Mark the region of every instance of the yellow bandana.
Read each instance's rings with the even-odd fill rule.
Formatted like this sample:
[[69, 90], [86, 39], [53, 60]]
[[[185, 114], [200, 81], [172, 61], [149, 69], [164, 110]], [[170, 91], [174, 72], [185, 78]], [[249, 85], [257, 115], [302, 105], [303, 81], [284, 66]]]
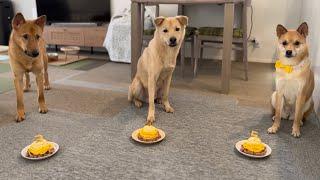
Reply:
[[293, 66], [289, 65], [284, 65], [279, 61], [281, 60], [277, 60], [275, 64], [275, 68], [278, 69], [279, 69], [279, 68], [283, 70], [287, 73], [292, 73], [293, 69]]

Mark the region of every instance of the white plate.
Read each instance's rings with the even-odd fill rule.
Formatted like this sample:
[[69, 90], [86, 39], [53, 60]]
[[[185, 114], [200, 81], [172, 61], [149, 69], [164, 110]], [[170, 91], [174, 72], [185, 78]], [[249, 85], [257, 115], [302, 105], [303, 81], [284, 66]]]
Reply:
[[271, 155], [272, 150], [268, 145], [263, 143], [266, 147], [266, 153], [263, 155], [262, 156], [249, 154], [246, 153], [241, 151], [241, 147], [245, 140], [240, 140], [242, 141], [237, 142], [235, 146], [236, 149], [242, 154], [249, 157], [254, 158], [264, 158], [270, 155]]
[[45, 156], [40, 157], [36, 158], [30, 157], [27, 156], [27, 151], [30, 145], [29, 145], [22, 149], [21, 154], [21, 156], [27, 159], [32, 160], [40, 160], [48, 158], [52, 156], [57, 153], [57, 152], [59, 149], [59, 145], [56, 143], [52, 142], [54, 146], [54, 152]]
[[133, 132], [131, 137], [136, 141], [144, 144], [151, 144], [156, 143], [161, 141], [165, 138], [165, 134], [164, 131], [163, 131], [160, 129], [158, 129], [159, 133], [161, 137], [158, 139], [154, 141], [143, 141], [138, 138], [138, 134], [140, 129], [138, 129]]

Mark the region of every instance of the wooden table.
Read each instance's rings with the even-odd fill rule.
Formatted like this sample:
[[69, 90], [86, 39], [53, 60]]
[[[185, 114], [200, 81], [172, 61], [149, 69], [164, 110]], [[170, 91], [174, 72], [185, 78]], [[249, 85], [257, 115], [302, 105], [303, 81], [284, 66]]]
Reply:
[[230, 88], [231, 68], [231, 56], [233, 35], [234, 15], [235, 3], [243, 3], [245, 7], [251, 0], [131, 0], [131, 12], [132, 16], [131, 23], [131, 73], [132, 79], [135, 75], [137, 70], [137, 63], [139, 58], [141, 54], [142, 46], [142, 41], [143, 29], [142, 22], [143, 24], [142, 8], [146, 5], [171, 4], [185, 5], [206, 4], [224, 4], [224, 16], [223, 49], [222, 66], [221, 77], [221, 81], [222, 93], [228, 94]]

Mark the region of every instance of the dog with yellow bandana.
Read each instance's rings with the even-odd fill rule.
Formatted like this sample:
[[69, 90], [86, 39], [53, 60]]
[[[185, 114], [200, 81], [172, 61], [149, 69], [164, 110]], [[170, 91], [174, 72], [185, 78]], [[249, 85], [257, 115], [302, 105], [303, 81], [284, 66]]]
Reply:
[[272, 95], [271, 99], [274, 112], [273, 121], [273, 125], [268, 129], [268, 133], [276, 133], [280, 127], [281, 118], [293, 120], [292, 133], [293, 137], [300, 137], [300, 126], [302, 126], [305, 119], [314, 109], [312, 95], [314, 88], [314, 75], [311, 69], [311, 63], [309, 59], [309, 53], [306, 38], [308, 34], [308, 25], [304, 21], [297, 30], [287, 30], [283, 25], [278, 25], [276, 30], [278, 38], [278, 44], [279, 60], [277, 60], [275, 65], [276, 71], [276, 90]]

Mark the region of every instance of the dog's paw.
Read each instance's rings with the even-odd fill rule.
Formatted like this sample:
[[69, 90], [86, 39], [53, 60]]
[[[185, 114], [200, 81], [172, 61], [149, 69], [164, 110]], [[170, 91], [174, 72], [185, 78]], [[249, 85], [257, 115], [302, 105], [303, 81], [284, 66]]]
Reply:
[[50, 90], [51, 89], [50, 85], [44, 85], [44, 90]]
[[153, 115], [149, 115], [147, 118], [147, 123], [145, 124], [150, 125], [152, 125], [153, 124], [155, 120], [155, 116]]
[[170, 106], [165, 106], [164, 110], [165, 108], [165, 112], [169, 113], [173, 113], [174, 111], [174, 109]]
[[141, 101], [135, 100], [134, 99], [134, 104], [137, 108], [141, 108], [143, 104]]
[[46, 114], [48, 112], [48, 108], [45, 106], [43, 107], [39, 107], [39, 113], [44, 114]]
[[269, 134], [274, 134], [278, 131], [279, 127], [273, 125], [272, 127], [268, 128], [268, 130], [267, 130]]
[[298, 128], [293, 128], [291, 135], [297, 138], [301, 136], [300, 129]]
[[18, 112], [16, 116], [16, 122], [21, 122], [25, 120], [25, 113], [23, 112], [18, 113], [20, 112]]

